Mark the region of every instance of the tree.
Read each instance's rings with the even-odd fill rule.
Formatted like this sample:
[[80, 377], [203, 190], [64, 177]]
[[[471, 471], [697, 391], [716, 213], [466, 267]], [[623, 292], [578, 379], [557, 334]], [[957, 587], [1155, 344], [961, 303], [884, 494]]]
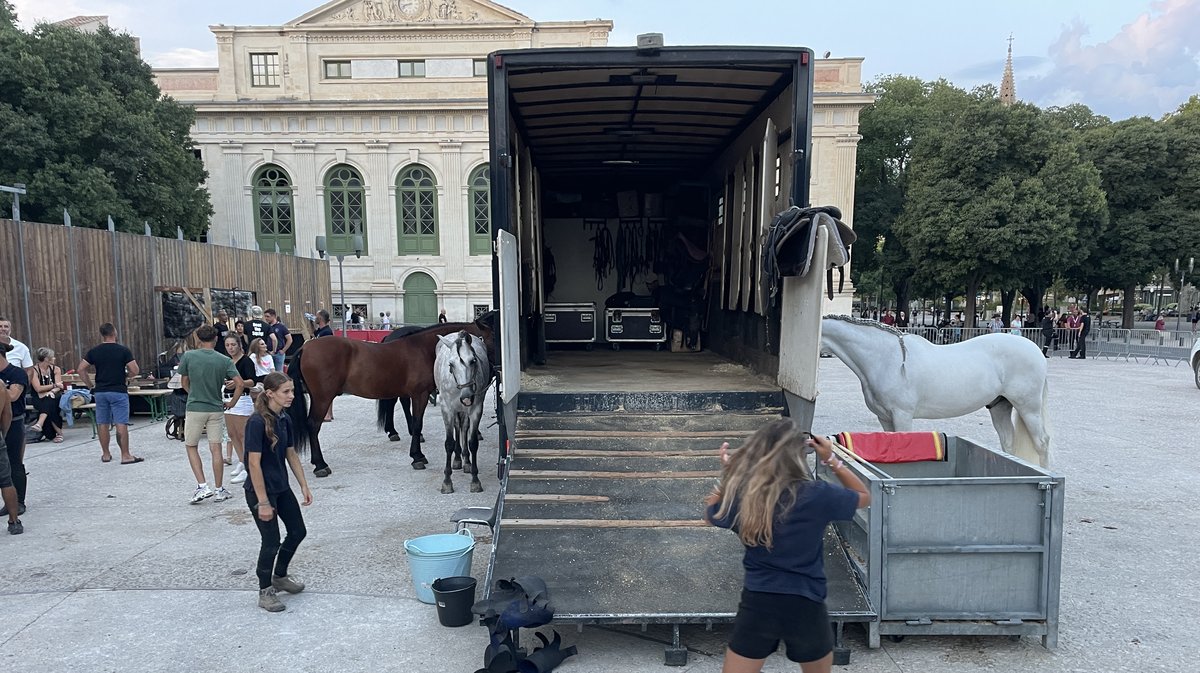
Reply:
[[1169, 243], [1168, 222], [1172, 219], [1174, 182], [1168, 157], [1170, 138], [1169, 128], [1145, 117], [1128, 119], [1085, 132], [1083, 136], [1085, 151], [1100, 172], [1103, 188], [1106, 194], [1109, 223], [1086, 258], [1086, 265], [1072, 274], [1074, 280], [1089, 292], [1102, 287], [1121, 288], [1124, 294], [1123, 327], [1132, 329], [1136, 287], [1148, 281], [1155, 270], [1163, 267], [1176, 246]]
[[1001, 106], [991, 88], [982, 88], [968, 95], [948, 99], [934, 127], [915, 145], [907, 202], [893, 229], [905, 239], [910, 254], [946, 287], [966, 287], [968, 325], [974, 323], [976, 296], [985, 283], [1005, 290], [1042, 284], [1043, 289], [1066, 260], [1080, 227], [1091, 231], [1105, 220], [1104, 199], [1097, 170], [1080, 156], [1072, 133], [1033, 105]]
[[207, 191], [201, 186], [206, 176], [188, 133], [195, 112], [163, 96], [155, 84], [150, 67], [140, 58], [133, 38], [103, 28], [95, 34], [44, 24], [27, 33], [16, 26], [12, 6], [0, 0], [0, 183], [25, 183], [28, 193], [22, 200], [23, 217], [39, 221], [60, 221], [63, 207], [70, 211], [74, 225], [104, 227], [110, 214], [121, 230], [141, 232], [147, 220], [157, 235], [174, 236], [177, 225], [192, 239], [206, 231], [212, 209]]
[[[898, 308], [906, 310], [914, 279], [919, 279], [919, 270], [907, 251], [904, 242], [892, 228], [906, 203], [914, 143], [924, 134], [936, 111], [934, 101], [953, 95], [956, 90], [944, 80], [930, 83], [913, 77], [890, 76], [867, 85], [868, 92], [878, 95], [877, 101], [860, 113], [859, 131], [863, 138], [858, 147], [856, 176], [855, 230], [865, 244], [855, 245], [851, 279], [867, 293], [882, 280], [888, 283], [896, 298]], [[875, 242], [881, 240], [884, 244], [879, 248]]]

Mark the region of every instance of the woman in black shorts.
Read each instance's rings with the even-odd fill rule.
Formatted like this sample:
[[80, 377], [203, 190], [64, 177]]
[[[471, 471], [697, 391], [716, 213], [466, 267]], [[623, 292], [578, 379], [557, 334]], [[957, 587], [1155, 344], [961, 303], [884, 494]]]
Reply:
[[[743, 591], [723, 667], [723, 673], [757, 673], [782, 640], [789, 660], [799, 663], [803, 673], [831, 671], [833, 638], [825, 603], [826, 583], [823, 565], [823, 537], [828, 522], [853, 518], [856, 509], [869, 505], [870, 495], [862, 482], [833, 455], [831, 443], [826, 438], [808, 437], [788, 418], [765, 425], [732, 454], [727, 443], [721, 446], [722, 476], [713, 493], [707, 498], [706, 522], [735, 531], [745, 546]], [[812, 479], [803, 453], [806, 443], [841, 482], [842, 487]]]

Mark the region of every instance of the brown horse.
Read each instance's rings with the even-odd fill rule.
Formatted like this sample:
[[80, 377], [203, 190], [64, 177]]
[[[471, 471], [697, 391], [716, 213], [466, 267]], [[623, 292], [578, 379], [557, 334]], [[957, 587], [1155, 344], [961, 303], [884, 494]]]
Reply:
[[[320, 429], [332, 401], [338, 394], [345, 393], [371, 399], [410, 398], [412, 406], [412, 437], [410, 455], [414, 469], [425, 469], [428, 462], [420, 447], [423, 417], [431, 393], [435, 391], [433, 368], [439, 335], [464, 330], [482, 338], [490, 351], [494, 349], [495, 333], [492, 326], [497, 313], [491, 312], [470, 323], [450, 323], [437, 325], [388, 343], [374, 344], [341, 337], [326, 337], [306, 342], [296, 354], [287, 369], [296, 387], [297, 395], [288, 412], [295, 433], [297, 451], [304, 451], [311, 439], [314, 476], [327, 477], [332, 471], [323, 458], [319, 440]], [[302, 393], [306, 388], [312, 402], [307, 403]]]

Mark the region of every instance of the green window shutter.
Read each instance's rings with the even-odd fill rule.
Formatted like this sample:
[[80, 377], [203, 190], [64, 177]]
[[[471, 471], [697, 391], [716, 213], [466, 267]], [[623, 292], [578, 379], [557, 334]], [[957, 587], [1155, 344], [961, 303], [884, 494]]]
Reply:
[[253, 193], [256, 242], [264, 252], [274, 252], [277, 248], [281, 253], [293, 254], [295, 249], [293, 195], [289, 176], [281, 167], [273, 165], [265, 165], [256, 172], [253, 182]]
[[491, 253], [492, 233], [491, 229], [490, 182], [490, 168], [485, 164], [472, 172], [469, 181], [469, 201], [468, 206], [470, 233], [470, 255], [486, 255]]
[[397, 178], [396, 190], [397, 206], [398, 248], [399, 255], [439, 255], [438, 215], [437, 206], [437, 185], [432, 173], [427, 167], [415, 165], [404, 170]]
[[325, 185], [326, 234], [328, 250], [331, 255], [354, 255], [354, 235], [361, 235], [363, 240], [363, 255], [368, 253], [366, 226], [365, 189], [361, 174], [353, 167], [343, 164], [332, 167], [326, 175]]

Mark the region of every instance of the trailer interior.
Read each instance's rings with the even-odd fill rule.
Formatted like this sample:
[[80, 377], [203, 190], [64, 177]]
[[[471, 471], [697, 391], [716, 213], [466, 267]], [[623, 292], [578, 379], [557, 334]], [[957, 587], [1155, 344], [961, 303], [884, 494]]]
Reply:
[[[504, 128], [502, 143], [493, 143], [495, 172], [510, 171], [511, 180], [499, 180], [493, 194], [493, 212], [507, 208], [507, 224], [520, 245], [522, 369], [535, 374], [549, 367], [557, 377], [602, 366], [616, 384], [644, 376], [640, 367], [619, 368], [624, 351], [657, 350], [661, 361], [703, 351], [768, 375], [775, 372], [778, 343], [778, 318], [771, 319], [759, 272], [759, 239], [772, 215], [791, 204], [807, 202], [807, 158], [810, 117], [809, 51], [797, 49], [676, 48], [655, 50], [619, 49], [531, 50], [493, 55], [493, 135]], [[566, 321], [580, 322], [582, 313], [584, 335], [556, 334]], [[686, 380], [664, 378], [660, 385], [682, 389]], [[714, 358], [693, 358], [700, 375]], [[560, 356], [584, 350], [592, 357]]]

